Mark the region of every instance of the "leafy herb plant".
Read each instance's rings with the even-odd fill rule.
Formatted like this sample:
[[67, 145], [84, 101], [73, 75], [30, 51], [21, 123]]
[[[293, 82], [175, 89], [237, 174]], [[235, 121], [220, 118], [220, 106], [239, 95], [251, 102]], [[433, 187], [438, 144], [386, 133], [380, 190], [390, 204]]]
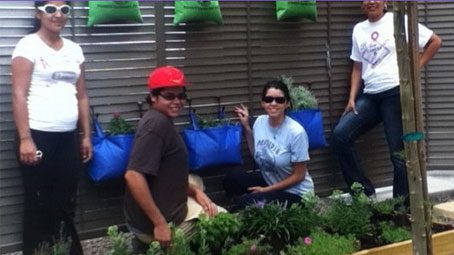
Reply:
[[112, 247], [110, 253], [112, 255], [126, 255], [131, 253], [130, 248], [128, 245], [127, 237], [126, 237], [125, 233], [119, 231], [118, 226], [114, 225], [116, 226], [110, 226], [107, 231], [107, 234], [111, 243], [112, 243]]
[[411, 232], [408, 230], [402, 227], [396, 227], [394, 223], [385, 221], [384, 222], [380, 222], [381, 233], [380, 238], [385, 244], [393, 243], [411, 239]]
[[111, 135], [129, 134], [134, 133], [135, 130], [133, 125], [121, 117], [119, 113], [113, 113], [113, 117], [108, 124], [107, 133]]
[[271, 253], [271, 249], [272, 247], [268, 244], [262, 244], [263, 236], [259, 237], [261, 238], [250, 240], [246, 239], [241, 241], [241, 243], [231, 246], [227, 251], [223, 251], [222, 254], [225, 255], [264, 255], [273, 254]]
[[238, 234], [241, 228], [241, 223], [238, 218], [234, 214], [226, 213], [221, 212], [214, 217], [209, 217], [205, 215], [201, 215], [198, 220], [196, 227], [196, 230], [191, 242], [194, 249], [198, 251], [197, 254], [216, 254], [216, 251], [220, 251], [223, 247], [233, 241]]
[[204, 128], [215, 127], [227, 124], [229, 124], [229, 121], [226, 119], [212, 118], [202, 117], [201, 115], [197, 114], [196, 115], [197, 120], [200, 128]]
[[317, 100], [310, 90], [306, 88], [303, 86], [298, 86], [294, 85], [294, 81], [292, 77], [284, 75], [279, 76], [279, 80], [286, 84], [289, 89], [291, 100], [292, 110], [312, 109], [318, 107], [318, 103]]
[[311, 235], [310, 239], [306, 238], [300, 239], [298, 243], [292, 246], [288, 246], [286, 252], [281, 253], [281, 255], [302, 255], [300, 254], [309, 255], [342, 255], [351, 254], [359, 249], [359, 246], [355, 239], [353, 235], [345, 236], [340, 236], [336, 234], [332, 235], [322, 231], [316, 231]]
[[172, 233], [172, 240], [169, 248], [162, 248], [158, 242], [154, 241], [150, 244], [149, 248], [146, 253], [146, 255], [194, 255], [190, 248], [189, 244], [182, 230], [174, 226], [176, 225], [171, 224], [170, 226]]
[[352, 186], [353, 193], [351, 203], [348, 202], [336, 192], [332, 197], [329, 207], [323, 216], [325, 224], [325, 229], [332, 233], [337, 233], [341, 235], [353, 235], [359, 238], [366, 235], [369, 235], [373, 233], [373, 227], [371, 223], [372, 212], [370, 206], [370, 202], [366, 195], [362, 191], [361, 187], [354, 184], [356, 186]]
[[239, 217], [243, 223], [242, 236], [264, 236], [264, 242], [271, 244], [275, 253], [282, 249], [285, 245], [297, 241], [298, 237], [310, 233], [312, 227], [314, 227], [312, 218], [306, 213], [306, 209], [297, 203], [287, 208], [286, 204], [282, 204], [275, 202], [270, 202], [272, 203], [264, 204], [258, 203], [255, 205], [250, 206], [239, 212]]

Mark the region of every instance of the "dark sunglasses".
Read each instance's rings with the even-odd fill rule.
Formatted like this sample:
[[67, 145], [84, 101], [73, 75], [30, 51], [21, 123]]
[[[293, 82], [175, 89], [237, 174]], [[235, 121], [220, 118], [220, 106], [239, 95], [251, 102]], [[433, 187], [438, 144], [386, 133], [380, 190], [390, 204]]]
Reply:
[[186, 100], [187, 98], [187, 94], [185, 93], [173, 94], [175, 93], [159, 93], [160, 96], [169, 101], [171, 101], [175, 99], [176, 98], [178, 98], [180, 100]]
[[69, 5], [65, 5], [57, 6], [53, 4], [47, 4], [43, 6], [38, 6], [37, 8], [42, 11], [48, 14], [53, 14], [57, 12], [57, 10], [61, 12], [63, 15], [67, 15], [70, 11], [71, 7]]
[[274, 101], [279, 104], [284, 104], [286, 101], [285, 97], [276, 97], [268, 96], [264, 96], [262, 99], [263, 102], [268, 103], [272, 103]]

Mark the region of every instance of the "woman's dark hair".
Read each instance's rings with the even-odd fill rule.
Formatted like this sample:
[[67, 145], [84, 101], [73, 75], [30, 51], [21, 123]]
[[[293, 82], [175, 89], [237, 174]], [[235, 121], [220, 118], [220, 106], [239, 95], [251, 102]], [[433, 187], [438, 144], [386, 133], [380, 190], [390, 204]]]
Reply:
[[265, 97], [269, 89], [272, 88], [277, 89], [282, 91], [287, 102], [291, 103], [291, 101], [289, 89], [286, 84], [279, 80], [269, 80], [265, 85], [262, 91], [262, 98]]
[[[35, 17], [33, 24], [33, 29], [29, 32], [31, 33], [35, 33], [40, 29], [41, 25], [41, 24], [40, 20]], [[49, 2], [50, 1], [35, 1], [34, 5], [36, 10], [39, 6], [43, 6]], [[71, 6], [71, 1], [64, 1], [66, 4]]]

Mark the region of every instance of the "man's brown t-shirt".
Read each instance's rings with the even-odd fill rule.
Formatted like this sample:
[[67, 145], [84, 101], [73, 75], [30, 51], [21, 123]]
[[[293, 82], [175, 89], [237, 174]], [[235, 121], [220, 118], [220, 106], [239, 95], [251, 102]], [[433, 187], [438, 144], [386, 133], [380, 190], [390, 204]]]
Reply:
[[[158, 111], [150, 109], [139, 122], [137, 128], [133, 147], [128, 166], [128, 170], [133, 170], [144, 174], [148, 183], [151, 195], [162, 214], [166, 218], [167, 222], [172, 222], [178, 225], [183, 221], [187, 213], [188, 164], [187, 150], [182, 138], [175, 129], [171, 119]], [[126, 188], [125, 199], [125, 206], [124, 210], [127, 224], [137, 230], [145, 234], [153, 235], [153, 224], [143, 212], [130, 193]]]

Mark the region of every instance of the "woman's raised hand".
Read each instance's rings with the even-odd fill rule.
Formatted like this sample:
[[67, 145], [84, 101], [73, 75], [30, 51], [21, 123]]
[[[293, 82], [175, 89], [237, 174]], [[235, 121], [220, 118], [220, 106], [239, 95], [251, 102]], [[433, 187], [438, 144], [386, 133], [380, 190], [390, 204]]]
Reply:
[[249, 112], [247, 107], [242, 104], [239, 104], [241, 105], [235, 107], [234, 110], [234, 111], [237, 115], [240, 121], [244, 128], [249, 127]]

